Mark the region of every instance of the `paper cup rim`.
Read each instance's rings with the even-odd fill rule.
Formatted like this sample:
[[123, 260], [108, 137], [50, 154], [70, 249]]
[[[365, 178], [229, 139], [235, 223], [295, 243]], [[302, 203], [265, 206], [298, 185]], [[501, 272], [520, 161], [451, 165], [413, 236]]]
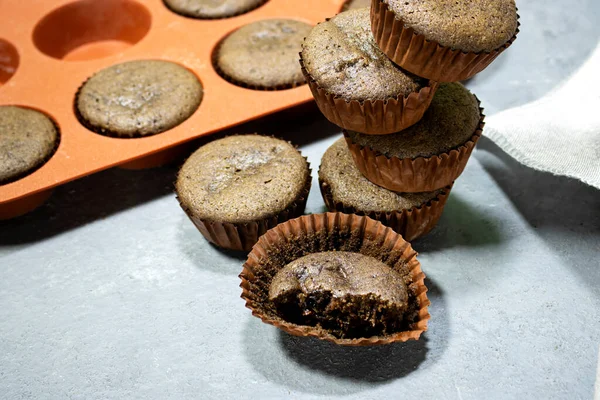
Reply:
[[[380, 222], [363, 215], [338, 213], [329, 213], [305, 215], [285, 222], [271, 229], [260, 238], [251, 251], [240, 275], [242, 292], [241, 296], [245, 301], [246, 307], [250, 309], [253, 315], [259, 318], [265, 323], [272, 325], [290, 334], [297, 336], [313, 337], [340, 345], [353, 346], [364, 346], [385, 344], [419, 339], [422, 333], [426, 331], [430, 315], [428, 309], [430, 302], [427, 296], [427, 288], [424, 281], [425, 275], [417, 258], [417, 252], [413, 250], [411, 245], [402, 238], [402, 236]], [[406, 263], [409, 270], [412, 290], [415, 298], [418, 303], [417, 317], [410, 330], [395, 333], [391, 335], [349, 339], [341, 339], [312, 326], [297, 325], [278, 318], [267, 315], [255, 305], [252, 294], [251, 284], [257, 280], [253, 270], [255, 266], [260, 265], [261, 257], [266, 257], [268, 249], [284, 243], [290, 232], [321, 228], [322, 229], [332, 228], [337, 225], [350, 229], [354, 226], [361, 228], [364, 235], [366, 230], [379, 233], [374, 238], [383, 238], [384, 242], [397, 251], [402, 251], [402, 258]], [[369, 236], [363, 236], [364, 240], [368, 240]]]

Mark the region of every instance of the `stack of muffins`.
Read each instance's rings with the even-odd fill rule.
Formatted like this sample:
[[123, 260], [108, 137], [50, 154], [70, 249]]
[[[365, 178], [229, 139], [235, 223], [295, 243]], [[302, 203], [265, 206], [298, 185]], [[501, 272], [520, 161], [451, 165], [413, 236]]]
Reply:
[[343, 129], [344, 135], [325, 152], [319, 171], [320, 188], [328, 210], [337, 212], [302, 216], [311, 182], [309, 163], [292, 145], [279, 139], [255, 135], [232, 136], [209, 143], [193, 154], [180, 170], [176, 185], [180, 205], [206, 238], [220, 247], [250, 252], [241, 274], [242, 297], [255, 317], [297, 336], [311, 336], [345, 345], [371, 345], [418, 339], [427, 328], [429, 301], [421, 267], [409, 241], [426, 233], [437, 223], [455, 179], [461, 174], [482, 131], [484, 118], [477, 98], [457, 81], [468, 78], [484, 68], [514, 40], [518, 25], [514, 0], [449, 1], [445, 0], [373, 0], [370, 8], [350, 9], [313, 28], [302, 44], [300, 66], [323, 115]]
[[321, 112], [331, 121], [343, 129], [344, 138], [334, 143], [324, 155], [319, 172], [319, 180], [323, 197], [329, 210], [370, 216], [393, 228], [409, 241], [429, 232], [439, 220], [452, 185], [463, 171], [473, 149], [482, 133], [484, 115], [476, 97], [457, 81], [469, 78], [482, 70], [513, 42], [518, 30], [517, 10], [513, 0], [450, 1], [438, 0], [372, 0], [371, 9], [348, 6], [348, 10], [315, 27], [304, 41], [300, 61], [305, 76]]

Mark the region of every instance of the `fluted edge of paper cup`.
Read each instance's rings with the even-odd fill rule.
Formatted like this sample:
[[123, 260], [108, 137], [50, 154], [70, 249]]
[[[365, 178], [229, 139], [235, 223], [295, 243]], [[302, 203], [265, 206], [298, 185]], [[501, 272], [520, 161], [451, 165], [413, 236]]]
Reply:
[[363, 175], [373, 183], [392, 191], [401, 192], [424, 192], [433, 191], [450, 185], [461, 175], [468, 161], [475, 146], [482, 135], [485, 124], [483, 110], [480, 106], [480, 121], [474, 133], [467, 142], [452, 150], [429, 157], [405, 158], [389, 157], [369, 147], [354, 143], [346, 131], [343, 132], [346, 141], [356, 165]]
[[241, 223], [232, 223], [206, 219], [197, 216], [176, 196], [180, 206], [195, 226], [206, 239], [217, 246], [229, 250], [249, 252], [261, 236], [270, 229], [287, 220], [301, 216], [304, 212], [306, 205], [312, 182], [312, 171], [306, 157], [303, 157], [306, 161], [308, 169], [305, 185], [296, 199], [286, 208], [282, 211], [273, 215], [259, 220]]
[[348, 214], [352, 214], [365, 215], [379, 221], [388, 226], [401, 235], [407, 241], [411, 241], [427, 234], [436, 226], [442, 214], [453, 185], [446, 186], [441, 193], [420, 205], [408, 209], [385, 212], [376, 212], [374, 211], [366, 212], [334, 199], [329, 185], [321, 179], [319, 179], [321, 193], [328, 210], [332, 212], [342, 212]]
[[327, 119], [341, 128], [358, 132], [377, 135], [394, 133], [407, 128], [419, 121], [429, 106], [439, 85], [438, 82], [430, 80], [427, 86], [423, 86], [419, 91], [412, 92], [406, 96], [391, 97], [384, 100], [348, 100], [330, 93], [321, 87], [312, 77], [305, 67], [301, 52], [300, 55], [301, 70], [320, 110]]
[[[425, 277], [420, 264], [416, 258], [417, 254], [408, 242], [390, 228], [368, 217], [341, 213], [323, 213], [303, 216], [283, 223], [265, 233], [253, 247], [240, 275], [242, 292], [241, 296], [245, 301], [252, 314], [264, 322], [295, 336], [313, 337], [340, 345], [351, 346], [365, 346], [386, 344], [419, 339], [422, 333], [426, 331], [430, 316], [428, 309], [430, 302], [427, 297], [427, 288], [424, 281]], [[345, 241], [343, 245], [336, 246], [336, 241], [327, 239], [336, 231], [340, 234], [348, 234], [360, 242], [359, 252], [372, 256], [388, 254], [387, 258], [381, 260], [402, 274], [408, 287], [413, 302], [409, 329], [389, 335], [350, 339], [341, 339], [318, 327], [298, 325], [283, 320], [272, 311], [268, 311], [268, 287], [275, 273], [286, 265], [279, 265], [276, 271], [268, 271], [264, 266], [270, 255], [278, 251], [282, 254], [287, 254], [286, 264], [311, 252], [289, 251], [290, 246], [298, 250], [305, 244], [308, 248], [312, 244], [320, 246], [318, 251], [349, 250], [335, 247], [346, 246], [350, 241]], [[319, 243], [302, 242], [311, 238]], [[260, 294], [261, 286], [266, 293]]]
[[516, 40], [520, 25], [517, 21], [517, 28], [513, 37], [504, 44], [496, 49], [489, 52], [467, 52], [443, 46], [436, 42], [428, 39], [423, 35], [416, 33], [413, 28], [406, 27], [402, 20], [398, 19], [395, 13], [381, 0], [373, 0], [371, 4], [371, 25], [375, 40], [379, 47], [392, 61], [408, 71], [421, 77], [440, 82], [452, 82], [466, 80], [485, 69], [489, 65]]

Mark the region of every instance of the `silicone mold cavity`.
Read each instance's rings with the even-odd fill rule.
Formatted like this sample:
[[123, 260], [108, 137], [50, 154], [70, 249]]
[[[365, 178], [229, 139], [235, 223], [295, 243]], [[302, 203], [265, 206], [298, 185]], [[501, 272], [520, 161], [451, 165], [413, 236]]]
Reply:
[[19, 63], [19, 56], [18, 52], [16, 48], [13, 44], [6, 40], [0, 38], [0, 87], [8, 81], [15, 73], [18, 67]]
[[152, 17], [147, 8], [142, 4], [129, 0], [84, 0], [71, 3], [56, 9], [39, 21], [33, 32], [33, 41], [37, 48], [43, 53], [51, 57], [67, 61], [77, 61], [101, 58], [118, 53], [142, 40], [150, 29]]

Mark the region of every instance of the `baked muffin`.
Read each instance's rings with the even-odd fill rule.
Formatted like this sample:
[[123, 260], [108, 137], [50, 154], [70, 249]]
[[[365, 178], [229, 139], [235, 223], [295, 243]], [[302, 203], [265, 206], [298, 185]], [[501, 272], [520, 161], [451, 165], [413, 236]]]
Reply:
[[421, 192], [434, 190], [450, 185], [462, 172], [476, 143], [481, 135], [483, 126], [483, 115], [476, 97], [460, 83], [448, 83], [440, 85], [430, 107], [419, 122], [407, 129], [395, 134], [382, 136], [365, 135], [351, 131], [345, 132], [347, 142], [358, 169], [372, 182], [387, 189], [402, 192]]
[[339, 211], [364, 215], [380, 221], [402, 235], [406, 240], [410, 241], [427, 233], [435, 226], [441, 216], [450, 191], [450, 187], [429, 192], [417, 193], [399, 193], [391, 191], [376, 185], [363, 176], [355, 164], [343, 137], [330, 146], [323, 156], [319, 170], [319, 180], [321, 192], [327, 208], [331, 211]]
[[408, 306], [408, 290], [400, 274], [376, 258], [352, 252], [330, 251], [309, 254], [293, 261], [285, 266], [274, 276], [269, 288], [269, 300], [273, 302], [281, 318], [298, 325], [320, 326], [340, 338], [367, 337], [380, 334], [384, 335], [401, 330], [404, 313]]
[[439, 0], [373, 0], [371, 14], [373, 34], [378, 45], [387, 56], [401, 67], [413, 73], [426, 78], [443, 82], [458, 81], [468, 79], [488, 66], [498, 55], [512, 44], [518, 31], [518, 16], [514, 0], [489, 0], [467, 1]]
[[302, 45], [301, 64], [318, 106], [325, 116], [332, 122], [345, 129], [353, 130], [368, 134], [384, 134], [396, 132], [417, 122], [426, 110], [433, 96], [437, 84], [410, 74], [400, 69], [387, 58], [376, 45], [370, 27], [369, 8], [345, 11], [313, 28]]
[[255, 135], [236, 135], [213, 141], [203, 146], [190, 156], [179, 172], [176, 183], [176, 191], [181, 206], [206, 239], [222, 247], [235, 250], [249, 251], [260, 236], [270, 228], [285, 220], [301, 215], [304, 210], [311, 182], [309, 165], [304, 157], [288, 142], [270, 137]]
[[293, 335], [315, 337], [342, 345], [364, 346], [416, 339], [426, 330], [429, 317], [424, 275], [411, 247], [398, 233], [370, 218], [353, 214], [327, 213], [302, 216], [280, 224], [263, 235], [250, 253], [241, 273], [242, 296], [254, 316]]
[[344, 3], [344, 4], [341, 11], [345, 11], [353, 9], [357, 9], [361, 8], [370, 7], [371, 3], [371, 0], [349, 0]]
[[12, 106], [0, 106], [0, 185], [14, 181], [32, 172], [41, 166], [54, 154], [59, 142], [59, 132], [52, 120], [40, 112], [27, 108]]
[[102, 70], [88, 79], [78, 91], [75, 101], [75, 110], [80, 122], [90, 130], [104, 135], [123, 138], [142, 137], [161, 133], [178, 125], [191, 116], [199, 106], [203, 96], [202, 85], [194, 74], [176, 63], [158, 60], [138, 60], [115, 65]]
[[231, 17], [248, 12], [263, 4], [268, 0], [163, 0], [166, 6], [178, 14], [189, 17], [201, 19], [214, 19]]
[[214, 64], [217, 71], [222, 77], [235, 84], [253, 89], [264, 90], [287, 89], [303, 84], [304, 80], [298, 61], [302, 41], [313, 27], [305, 22], [286, 19], [270, 19], [255, 22], [242, 27], [225, 38], [219, 45], [215, 55]]

